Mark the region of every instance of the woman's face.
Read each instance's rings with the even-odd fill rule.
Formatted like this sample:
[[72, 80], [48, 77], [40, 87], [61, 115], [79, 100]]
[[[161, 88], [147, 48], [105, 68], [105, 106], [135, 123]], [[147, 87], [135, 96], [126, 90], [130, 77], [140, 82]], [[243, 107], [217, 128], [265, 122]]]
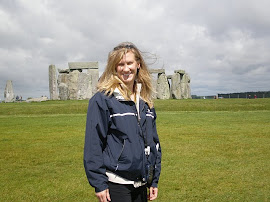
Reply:
[[133, 52], [130, 51], [126, 53], [116, 67], [116, 71], [118, 76], [127, 86], [132, 92], [133, 90], [133, 88], [134, 82], [136, 78], [137, 72], [140, 67], [140, 64], [137, 63], [135, 59], [135, 56]]

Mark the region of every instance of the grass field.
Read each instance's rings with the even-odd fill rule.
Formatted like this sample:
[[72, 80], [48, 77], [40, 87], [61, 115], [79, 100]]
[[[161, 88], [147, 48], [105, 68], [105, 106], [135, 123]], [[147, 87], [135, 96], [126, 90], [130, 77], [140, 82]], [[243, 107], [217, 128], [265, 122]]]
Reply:
[[[221, 99], [219, 100], [156, 100], [155, 105], [158, 117], [157, 125], [163, 153], [162, 164], [162, 172], [159, 185], [159, 196], [157, 201], [270, 201], [270, 99]], [[48, 101], [41, 103], [0, 103], [0, 201], [96, 201], [93, 188], [89, 185], [85, 176], [83, 165], [83, 152], [85, 121], [88, 101]]]

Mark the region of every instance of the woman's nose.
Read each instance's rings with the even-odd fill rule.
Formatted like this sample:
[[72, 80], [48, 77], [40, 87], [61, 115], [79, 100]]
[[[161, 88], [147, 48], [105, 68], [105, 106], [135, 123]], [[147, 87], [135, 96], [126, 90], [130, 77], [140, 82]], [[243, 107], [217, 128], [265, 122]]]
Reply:
[[125, 64], [123, 68], [123, 71], [129, 71], [130, 70], [127, 64]]

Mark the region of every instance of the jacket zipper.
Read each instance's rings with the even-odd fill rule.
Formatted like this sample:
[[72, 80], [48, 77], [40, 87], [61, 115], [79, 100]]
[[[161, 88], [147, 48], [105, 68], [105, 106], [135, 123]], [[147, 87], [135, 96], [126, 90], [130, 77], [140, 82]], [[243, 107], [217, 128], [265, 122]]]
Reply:
[[[142, 128], [140, 122], [140, 116], [139, 118], [138, 113], [142, 112], [144, 110], [145, 106], [144, 104], [141, 110], [139, 108], [139, 112], [137, 109], [136, 104], [134, 101], [130, 101], [133, 102], [135, 105], [135, 109], [137, 113], [136, 115], [137, 117], [137, 122], [140, 129], [142, 132]], [[145, 176], [145, 169], [144, 171], [145, 164], [145, 160], [146, 162], [144, 155], [145, 157], [145, 141], [144, 143], [144, 147], [142, 148], [143, 150], [143, 165], [144, 163], [143, 168], [143, 176]], [[125, 138], [124, 141], [122, 149], [120, 155], [118, 159], [117, 164], [115, 171], [117, 171], [119, 166], [119, 160], [121, 156], [124, 149], [125, 143]], [[145, 177], [143, 177], [143, 181], [145, 181]]]
[[124, 138], [124, 142], [119, 156], [117, 160], [117, 165], [115, 170], [116, 172], [119, 166], [119, 161], [124, 149], [125, 145], [125, 140]]
[[[144, 143], [144, 147], [142, 148], [143, 150], [143, 155], [142, 160], [143, 158], [143, 164], [142, 177], [142, 181], [145, 181], [146, 180], [146, 176], [144, 175], [146, 175], [145, 168], [144, 170], [146, 163], [146, 158], [145, 151], [146, 143], [144, 139], [145, 139], [144, 134], [142, 134], [143, 136]], [[141, 132], [142, 132], [142, 129], [140, 121], [140, 117], [137, 116], [138, 124], [139, 127]], [[145, 106], [144, 104], [141, 110], [139, 108], [139, 110], [140, 115], [143, 110], [144, 110]], [[135, 107], [137, 112], [138, 112], [137, 107]]]

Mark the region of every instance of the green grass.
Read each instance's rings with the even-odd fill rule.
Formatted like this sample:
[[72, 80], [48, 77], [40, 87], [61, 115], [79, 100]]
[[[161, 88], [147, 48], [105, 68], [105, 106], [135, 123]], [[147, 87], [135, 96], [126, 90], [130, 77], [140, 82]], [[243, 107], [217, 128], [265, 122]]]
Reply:
[[[270, 99], [221, 99], [219, 100], [156, 100], [155, 105], [158, 117], [157, 125], [163, 153], [162, 164], [162, 172], [159, 185], [159, 196], [157, 201], [270, 201]], [[93, 188], [89, 185], [85, 176], [83, 165], [83, 152], [85, 121], [88, 101], [49, 101], [40, 103], [0, 103], [0, 110], [0, 201], [96, 201]]]

